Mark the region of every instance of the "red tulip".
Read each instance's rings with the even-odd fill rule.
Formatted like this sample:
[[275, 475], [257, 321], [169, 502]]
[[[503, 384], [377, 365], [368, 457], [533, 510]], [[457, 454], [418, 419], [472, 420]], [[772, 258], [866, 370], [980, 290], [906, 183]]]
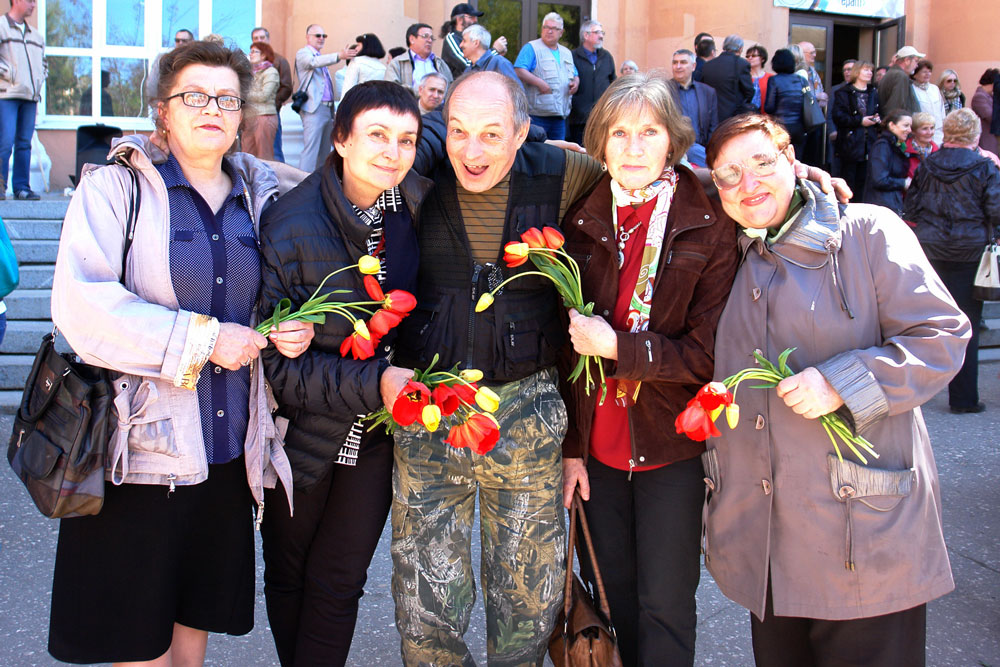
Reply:
[[547, 226], [542, 231], [547, 247], [554, 250], [560, 249], [565, 244], [565, 239], [560, 230], [554, 227]]
[[521, 234], [521, 241], [527, 244], [529, 248], [533, 248], [537, 249], [546, 247], [546, 239], [542, 231], [537, 228], [532, 227]]
[[402, 426], [409, 426], [421, 416], [423, 408], [430, 403], [430, 390], [422, 383], [410, 380], [399, 393], [392, 409], [392, 416], [396, 423]]
[[371, 333], [380, 338], [386, 335], [389, 331], [400, 323], [404, 316], [394, 311], [382, 308], [376, 311], [368, 323], [368, 327]]
[[478, 392], [478, 386], [474, 383], [464, 384], [466, 383], [456, 383], [450, 387], [459, 400], [471, 406], [475, 405], [477, 390]]
[[365, 275], [363, 279], [364, 286], [370, 298], [374, 301], [382, 301], [385, 297], [382, 289], [377, 279], [371, 275]]
[[389, 292], [385, 297], [383, 301], [383, 307], [394, 312], [404, 316], [414, 309], [417, 303], [415, 297], [407, 291], [396, 289]]
[[508, 242], [504, 248], [504, 255], [503, 259], [509, 268], [513, 268], [522, 265], [528, 261], [528, 251], [529, 247], [527, 243], [523, 242]]
[[696, 397], [688, 402], [687, 407], [676, 417], [675, 426], [677, 434], [684, 434], [691, 439], [697, 441], [703, 441], [710, 437], [717, 437], [721, 435], [709, 413], [702, 405]]
[[464, 422], [452, 427], [445, 442], [458, 449], [469, 447], [481, 455], [485, 454], [493, 448], [499, 439], [499, 427], [496, 421], [488, 415], [475, 413]]
[[733, 401], [732, 395], [727, 388], [722, 382], [712, 382], [703, 386], [697, 393], [695, 398], [705, 410], [711, 412], [724, 405], [730, 405]]
[[365, 338], [356, 331], [349, 336], [345, 338], [340, 347], [340, 352], [342, 356], [346, 357], [349, 351], [356, 360], [364, 360], [374, 356], [375, 346], [378, 342], [378, 337]]
[[461, 400], [453, 387], [441, 384], [437, 386], [432, 392], [432, 401], [440, 407], [442, 415], [446, 416], [450, 416], [456, 412], [461, 404]]

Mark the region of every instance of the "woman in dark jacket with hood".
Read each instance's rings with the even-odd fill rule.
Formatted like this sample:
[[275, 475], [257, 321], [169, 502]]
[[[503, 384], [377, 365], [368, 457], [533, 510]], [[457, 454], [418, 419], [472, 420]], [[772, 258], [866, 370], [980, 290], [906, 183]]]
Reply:
[[864, 202], [885, 206], [901, 217], [903, 206], [903, 195], [909, 185], [908, 171], [909, 167], [909, 156], [905, 148], [905, 142], [910, 133], [912, 118], [909, 111], [897, 109], [890, 112], [888, 116], [882, 120], [882, 131], [870, 149]]
[[873, 62], [857, 61], [848, 75], [846, 85], [838, 88], [834, 96], [832, 111], [832, 118], [838, 129], [835, 147], [841, 162], [841, 174], [853, 191], [856, 201], [864, 201], [864, 189], [867, 176], [866, 165], [869, 152], [877, 136], [877, 129], [879, 121], [877, 89], [871, 84], [874, 68]]
[[789, 133], [796, 158], [801, 159], [804, 153], [806, 135], [803, 118], [803, 93], [808, 84], [802, 77], [795, 73], [795, 57], [789, 49], [778, 49], [772, 59], [772, 68], [776, 74], [768, 82], [763, 110], [778, 119]]
[[[944, 121], [944, 144], [940, 150], [928, 156], [917, 171], [906, 199], [904, 219], [916, 225], [915, 233], [930, 262], [961, 308], [975, 325], [981, 320], [983, 303], [971, 296], [980, 257], [986, 244], [997, 237], [1000, 224], [1000, 172], [991, 160], [979, 154], [978, 145], [982, 129], [980, 120], [971, 109], [960, 109], [949, 114]], [[949, 406], [953, 413], [979, 413], [986, 408], [978, 399], [978, 327], [974, 325], [962, 368], [949, 385]]]
[[[358, 418], [382, 407], [381, 388], [397, 375], [410, 372], [390, 366], [388, 358], [394, 332], [383, 337], [371, 359], [357, 360], [341, 355], [341, 343], [355, 331], [350, 321], [330, 314], [317, 326], [313, 346], [293, 363], [265, 350], [263, 366], [288, 425], [284, 446], [292, 467], [294, 516], [290, 518], [283, 489], [265, 496], [267, 507], [262, 526], [265, 591], [268, 616], [281, 664], [346, 664], [368, 567], [390, 508], [394, 440], [382, 429], [369, 431]], [[356, 263], [364, 254], [378, 257], [381, 269], [376, 276], [384, 290], [401, 289], [414, 293], [419, 256], [415, 227], [417, 212], [431, 182], [411, 172], [422, 120], [414, 96], [393, 82], [368, 81], [351, 88], [340, 104], [332, 133], [335, 150], [322, 166], [268, 210], [261, 223], [262, 283], [259, 310], [261, 318], [269, 317], [280, 299], [288, 297], [294, 310], [308, 299], [330, 271]], [[369, 301], [359, 271], [340, 273], [325, 284], [325, 290], [346, 289], [337, 299]]]

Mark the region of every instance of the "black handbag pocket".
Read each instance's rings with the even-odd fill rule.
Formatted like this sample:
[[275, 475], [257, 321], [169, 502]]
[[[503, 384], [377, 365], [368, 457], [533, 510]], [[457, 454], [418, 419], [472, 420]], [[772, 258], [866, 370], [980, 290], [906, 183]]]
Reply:
[[58, 463], [59, 457], [64, 454], [64, 450], [51, 441], [40, 431], [35, 429], [21, 442], [21, 459], [23, 471], [35, 479], [41, 480], [50, 476]]

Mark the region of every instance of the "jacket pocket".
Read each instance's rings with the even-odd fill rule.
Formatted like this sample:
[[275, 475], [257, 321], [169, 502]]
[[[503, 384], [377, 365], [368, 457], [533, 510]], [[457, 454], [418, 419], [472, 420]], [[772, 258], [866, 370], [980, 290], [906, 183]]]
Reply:
[[701, 275], [706, 267], [712, 248], [706, 244], [691, 242], [675, 242], [672, 247], [661, 260], [667, 269], [673, 269]]
[[505, 313], [503, 317], [497, 319], [497, 336], [500, 344], [506, 377], [510, 378], [521, 377], [555, 363], [554, 352], [562, 342], [561, 323], [557, 311], [552, 311], [542, 318], [538, 312], [526, 313]]
[[133, 472], [163, 472], [162, 468], [147, 460], [166, 456], [172, 459], [180, 458], [171, 417], [169, 402], [163, 399], [155, 382], [132, 375], [121, 375], [114, 380], [115, 397], [114, 402], [117, 413], [117, 426], [112, 436], [108, 464], [112, 474], [112, 481], [117, 484], [124, 480], [131, 468]]
[[833, 454], [828, 454], [828, 462], [831, 491], [836, 500], [845, 505], [847, 516], [845, 539], [845, 569], [855, 571], [854, 544], [854, 511], [867, 511], [854, 507], [859, 503], [876, 512], [891, 512], [911, 493], [916, 476], [916, 472], [914, 468], [899, 470], [875, 469], [846, 460], [841, 460]]
[[450, 351], [445, 351], [442, 347], [448, 324], [445, 320], [452, 315], [454, 298], [450, 293], [433, 302], [419, 301], [413, 312], [404, 320], [405, 324], [406, 347], [410, 349], [424, 365], [428, 364], [435, 353], [440, 353], [443, 358], [449, 358]]

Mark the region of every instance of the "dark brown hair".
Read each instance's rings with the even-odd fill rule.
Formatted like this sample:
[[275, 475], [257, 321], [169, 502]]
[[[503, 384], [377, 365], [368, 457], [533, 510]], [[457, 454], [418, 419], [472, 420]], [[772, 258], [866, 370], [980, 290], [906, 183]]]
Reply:
[[665, 166], [676, 166], [694, 142], [695, 136], [690, 121], [685, 117], [670, 91], [668, 82], [661, 71], [645, 72], [617, 78], [601, 96], [592, 109], [585, 130], [584, 143], [589, 155], [600, 162], [605, 162], [605, 153], [611, 126], [629, 112], [639, 113], [644, 107], [648, 109], [655, 120], [666, 128], [669, 139], [670, 152], [666, 157]]
[[783, 151], [790, 143], [790, 136], [784, 127], [777, 121], [770, 116], [759, 114], [743, 114], [729, 119], [720, 124], [713, 134], [706, 148], [706, 161], [709, 168], [713, 168], [716, 160], [724, 145], [733, 139], [741, 135], [753, 132], [761, 132], [768, 136], [778, 151]]
[[[191, 65], [204, 65], [212, 67], [223, 67], [231, 69], [238, 77], [241, 98], [245, 100], [248, 96], [252, 82], [252, 69], [246, 54], [238, 48], [228, 48], [224, 44], [201, 40], [179, 46], [160, 57], [158, 80], [155, 101], [166, 100], [174, 86], [181, 71]], [[156, 114], [156, 129], [163, 129], [159, 111]], [[247, 123], [248, 118], [244, 107], [243, 122], [240, 129]]]
[[920, 59], [918, 62], [913, 74], [911, 77], [915, 76], [921, 69], [927, 69], [933, 72], [934, 66], [930, 60], [926, 59]]

